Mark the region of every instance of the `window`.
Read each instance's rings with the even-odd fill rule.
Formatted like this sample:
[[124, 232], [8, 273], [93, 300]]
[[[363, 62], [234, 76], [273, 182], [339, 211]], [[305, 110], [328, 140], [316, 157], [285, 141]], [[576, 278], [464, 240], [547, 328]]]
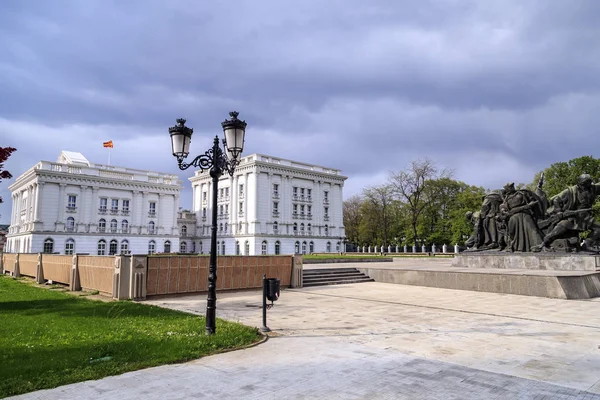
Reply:
[[224, 224], [224, 232], [227, 233], [228, 229], [228, 224], [226, 221]]
[[180, 244], [180, 252], [182, 253], [186, 253], [187, 251], [187, 243], [184, 241], [183, 240]]
[[328, 236], [329, 232], [328, 224], [327, 226], [326, 224], [324, 228], [325, 236]]
[[208, 209], [204, 208], [202, 210], [202, 217], [205, 218], [206, 218], [207, 210]]
[[46, 253], [53, 253], [53, 246], [54, 244], [53, 239], [49, 238], [45, 239], [43, 247], [43, 252]]
[[75, 227], [75, 221], [73, 217], [68, 217], [67, 220], [66, 230], [70, 232], [73, 232]]
[[148, 246], [148, 254], [153, 254], [155, 253], [156, 245], [154, 240], [150, 240]]
[[304, 205], [300, 205], [300, 213], [303, 217], [305, 213], [305, 207]]
[[98, 241], [97, 251], [97, 255], [105, 255], [106, 253], [106, 241], [103, 239], [102, 239]]
[[226, 187], [225, 190], [225, 197], [229, 197], [229, 187]]
[[117, 232], [117, 228], [118, 224], [116, 219], [112, 219], [110, 223], [110, 231], [111, 233], [115, 233]]
[[243, 198], [244, 194], [244, 184], [239, 184], [239, 188], [238, 192], [239, 192], [238, 194], [240, 198]]
[[226, 251], [226, 245], [224, 240], [221, 244], [221, 255], [225, 255]]
[[121, 243], [120, 249], [120, 253], [123, 254], [129, 254], [129, 244], [128, 240], [123, 240]]
[[299, 254], [300, 252], [300, 243], [301, 242], [297, 241], [295, 243], [295, 254]]
[[74, 253], [74, 245], [75, 243], [73, 239], [71, 238], [69, 238], [65, 243], [65, 254], [68, 255], [73, 255]]
[[199, 245], [199, 250], [202, 255], [203, 253], [203, 244], [200, 240]]
[[250, 255], [250, 246], [249, 241], [245, 241], [245, 255]]
[[312, 206], [308, 205], [307, 208], [307, 216], [310, 217], [311, 217], [312, 211]]
[[224, 197], [224, 188], [221, 188], [219, 191], [219, 197], [222, 198]]
[[301, 223], [300, 226], [300, 233], [302, 234], [304, 233], [304, 229], [305, 227], [304, 223]]
[[128, 220], [122, 220], [121, 227], [121, 229], [122, 233], [129, 233], [129, 231]]
[[100, 198], [100, 206], [99, 211], [102, 212], [106, 212], [107, 208], [107, 203], [108, 199], [106, 198]]
[[301, 197], [304, 197], [305, 191], [305, 189], [304, 188], [300, 188], [300, 193]]
[[115, 255], [117, 252], [118, 247], [118, 243], [116, 239], [115, 241], [114, 239], [110, 241], [109, 248], [109, 255]]
[[277, 217], [279, 215], [278, 206], [278, 202], [273, 202], [273, 216]]
[[115, 212], [114, 213], [118, 212], [118, 204], [119, 200], [117, 199], [111, 199], [111, 212]]
[[329, 208], [328, 207], [324, 207], [324, 217], [327, 218], [329, 217], [328, 212]]
[[328, 193], [329, 193], [328, 191], [324, 191], [324, 201], [328, 201]]
[[314, 251], [314, 242], [311, 241], [309, 244], [309, 253], [313, 253]]
[[294, 223], [293, 226], [293, 233], [296, 234], [297, 232], [298, 227], [297, 223]]
[[229, 213], [229, 206], [227, 203], [225, 206], [225, 215], [227, 216]]
[[276, 220], [273, 224], [273, 230], [276, 235], [278, 232], [278, 223]]
[[236, 255], [240, 255], [240, 245], [239, 241], [236, 241]]
[[336, 252], [340, 252], [340, 242], [337, 242], [336, 245]]
[[307, 230], [308, 234], [311, 234], [311, 224], [309, 224], [311, 223], [307, 224]]
[[219, 208], [219, 215], [222, 216], [224, 212], [224, 210], [223, 212], [224, 208], [223, 205], [220, 205]]
[[312, 189], [308, 188], [307, 191], [307, 199], [309, 200], [311, 199]]
[[122, 209], [123, 213], [125, 213], [129, 212], [129, 208], [130, 200], [123, 200], [122, 203]]
[[203, 202], [206, 202], [207, 200], [207, 193], [205, 190], [203, 193], [202, 200], [203, 198]]
[[298, 206], [297, 204], [293, 204], [293, 213], [292, 211], [294, 218], [297, 214], [298, 210]]
[[242, 216], [243, 216], [243, 202], [239, 202], [239, 215]]
[[280, 255], [280, 243], [281, 242], [277, 241], [275, 243], [275, 255]]
[[171, 242], [167, 240], [167, 241], [164, 242], [164, 253], [170, 253], [171, 251]]
[[243, 225], [242, 222], [239, 222], [238, 225], [238, 233], [242, 233], [243, 229]]
[[181, 230], [181, 236], [183, 236], [183, 237], [187, 236], [187, 227], [186, 225], [182, 225]]
[[261, 245], [261, 253], [262, 255], [266, 255], [267, 253], [267, 241], [263, 241]]
[[222, 232], [223, 230], [223, 223], [220, 223], [219, 226], [219, 232]]
[[150, 234], [154, 234], [155, 232], [155, 223], [152, 221], [151, 220], [148, 224], [148, 233]]
[[156, 202], [150, 202], [149, 205], [149, 215], [151, 216], [155, 216], [156, 214]]
[[279, 194], [279, 184], [273, 184], [273, 194], [274, 196], [278, 196]]
[[303, 242], [302, 245], [302, 254], [306, 254], [307, 247], [307, 243], [305, 242]]
[[98, 231], [101, 232], [105, 232], [106, 228], [106, 220], [102, 218], [102, 219], [99, 220]]
[[297, 187], [293, 187], [293, 196], [296, 197], [297, 197], [298, 192], [298, 188]]
[[329, 242], [327, 242], [326, 247], [326, 252], [331, 252], [331, 243]]
[[67, 208], [70, 209], [74, 210], [76, 207], [76, 196], [74, 195], [69, 195], [68, 197], [68, 201]]

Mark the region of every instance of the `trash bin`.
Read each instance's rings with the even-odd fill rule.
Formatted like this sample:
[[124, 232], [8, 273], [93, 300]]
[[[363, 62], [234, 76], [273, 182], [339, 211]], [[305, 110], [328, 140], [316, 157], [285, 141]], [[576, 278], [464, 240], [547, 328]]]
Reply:
[[280, 295], [280, 279], [276, 278], [268, 278], [267, 281], [267, 291], [266, 296], [268, 300], [273, 302], [274, 301], [278, 300], [278, 299]]

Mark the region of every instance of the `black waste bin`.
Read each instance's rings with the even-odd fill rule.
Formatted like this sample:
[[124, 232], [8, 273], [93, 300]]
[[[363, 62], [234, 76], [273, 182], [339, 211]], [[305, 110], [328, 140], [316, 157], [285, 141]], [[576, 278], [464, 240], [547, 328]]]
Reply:
[[269, 301], [277, 301], [280, 296], [280, 279], [276, 278], [268, 278], [267, 281], [267, 289], [266, 296]]

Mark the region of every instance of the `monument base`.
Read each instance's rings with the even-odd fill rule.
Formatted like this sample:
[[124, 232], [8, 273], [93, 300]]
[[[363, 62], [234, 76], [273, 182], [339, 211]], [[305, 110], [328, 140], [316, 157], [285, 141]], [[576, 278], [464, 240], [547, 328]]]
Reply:
[[548, 252], [532, 253], [481, 252], [464, 252], [455, 256], [451, 264], [453, 267], [466, 268], [516, 269], [559, 271], [600, 271], [600, 255], [595, 254]]

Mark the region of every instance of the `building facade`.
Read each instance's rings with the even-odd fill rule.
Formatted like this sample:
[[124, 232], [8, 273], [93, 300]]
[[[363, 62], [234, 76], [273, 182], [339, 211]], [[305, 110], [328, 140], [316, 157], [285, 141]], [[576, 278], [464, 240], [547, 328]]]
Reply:
[[177, 222], [181, 184], [176, 175], [90, 163], [81, 153], [63, 151], [56, 162], [41, 161], [16, 179], [9, 188], [12, 194], [12, 206], [11, 221], [4, 251], [10, 252], [29, 253], [42, 252], [46, 253], [107, 255], [114, 254], [169, 252], [179, 250], [179, 234]]
[[[233, 176], [224, 175], [219, 179], [217, 206], [218, 240], [217, 253], [221, 255], [301, 254], [338, 252], [342, 251], [345, 234], [343, 223], [343, 186], [346, 179], [339, 170], [258, 154], [254, 154], [242, 158]], [[212, 179], [207, 172], [196, 171], [191, 180], [193, 192], [193, 211], [196, 217], [195, 233], [190, 230], [191, 219], [185, 224], [187, 229], [186, 248], [192, 245], [195, 252], [207, 254], [210, 250], [212, 203]], [[180, 218], [180, 228], [184, 219]]]

